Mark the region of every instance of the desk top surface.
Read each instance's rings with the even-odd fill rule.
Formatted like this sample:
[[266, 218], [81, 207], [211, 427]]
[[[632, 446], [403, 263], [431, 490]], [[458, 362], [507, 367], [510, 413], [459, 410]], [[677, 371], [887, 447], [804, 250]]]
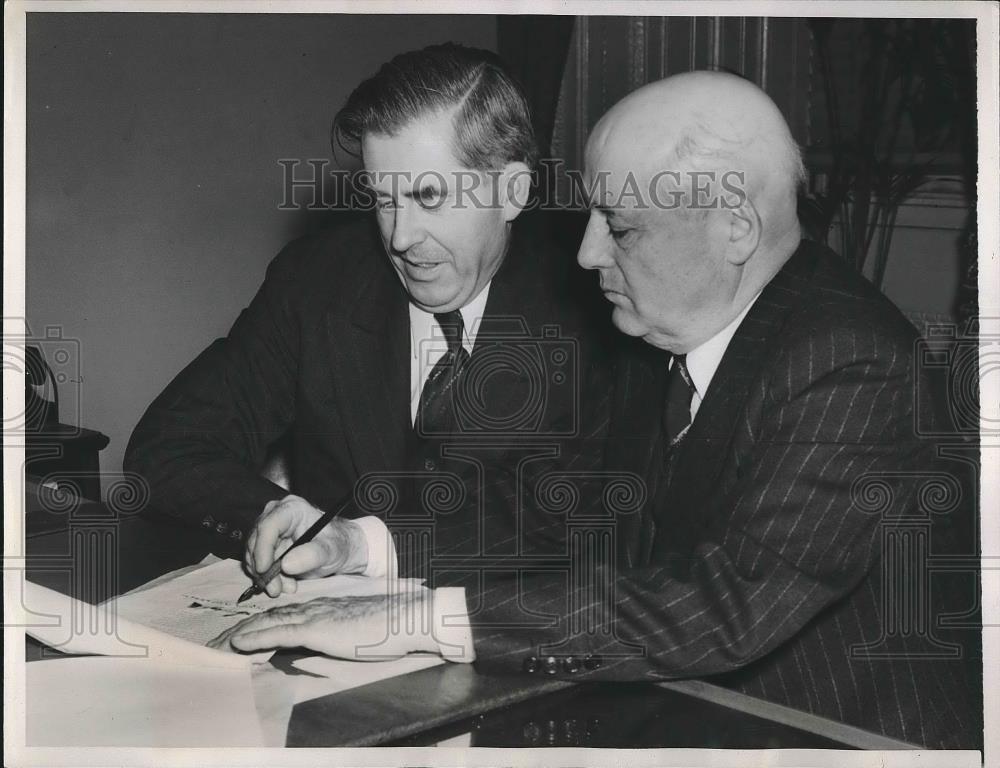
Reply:
[[[874, 734], [696, 681], [669, 683], [573, 683], [518, 675], [502, 676], [479, 674], [474, 665], [446, 664], [296, 705], [287, 735], [287, 746], [320, 746], [429, 745], [459, 734], [468, 734], [472, 746], [706, 747], [751, 748], [899, 748], [907, 746]], [[28, 579], [94, 603], [135, 588], [170, 570], [199, 562], [210, 550], [221, 556], [239, 556], [238, 552], [218, 552], [218, 539], [194, 528], [135, 517], [124, 519], [105, 518], [102, 524], [112, 536], [114, 551], [102, 560], [107, 571], [98, 579], [79, 577], [93, 553], [71, 551], [87, 538], [71, 535], [69, 529], [94, 528], [96, 518], [90, 514], [78, 520], [70, 513], [64, 529], [27, 539]], [[29, 639], [28, 659], [39, 658], [42, 650]], [[281, 653], [273, 664], [281, 667]]]

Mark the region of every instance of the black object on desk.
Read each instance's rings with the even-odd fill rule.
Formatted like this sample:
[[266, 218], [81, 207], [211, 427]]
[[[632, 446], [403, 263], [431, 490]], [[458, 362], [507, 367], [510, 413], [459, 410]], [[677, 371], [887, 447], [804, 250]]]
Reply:
[[67, 487], [86, 499], [97, 501], [101, 499], [101, 481], [99, 463], [99, 452], [109, 444], [109, 437], [98, 431], [57, 423], [43, 426], [38, 432], [28, 432], [25, 453], [25, 471], [27, 475], [41, 481], [53, 482], [62, 487]]
[[[25, 431], [27, 436], [25, 473], [45, 485], [72, 492], [76, 496], [95, 501], [100, 501], [101, 489], [98, 453], [109, 444], [109, 437], [97, 431], [60, 423], [58, 379], [47, 362], [40, 346], [28, 343], [25, 347]], [[59, 361], [59, 350], [55, 357]]]

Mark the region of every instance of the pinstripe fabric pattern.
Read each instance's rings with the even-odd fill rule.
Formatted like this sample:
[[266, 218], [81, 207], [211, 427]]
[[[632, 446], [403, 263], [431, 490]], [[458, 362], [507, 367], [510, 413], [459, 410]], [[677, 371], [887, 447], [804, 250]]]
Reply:
[[[670, 482], [664, 482], [655, 415], [649, 412], [661, 399], [666, 357], [646, 350], [627, 355], [621, 366], [606, 467], [645, 471], [650, 501], [641, 518], [619, 526], [618, 558], [589, 562], [591, 586], [581, 587], [578, 576], [522, 570], [520, 581], [498, 578], [475, 582], [474, 636], [481, 667], [516, 670], [526, 656], [550, 653], [602, 654], [603, 668], [573, 678], [632, 680], [707, 677], [745, 692], [922, 745], [937, 747], [974, 747], [980, 740], [978, 698], [965, 661], [917, 658], [933, 645], [915, 633], [882, 638], [890, 659], [857, 652], [888, 632], [880, 564], [887, 535], [916, 504], [918, 480], [935, 470], [934, 448], [914, 436], [913, 330], [892, 305], [821, 246], [804, 243], [746, 317], [728, 349], [689, 433], [678, 447]], [[877, 479], [886, 495], [880, 508], [872, 509], [854, 483]], [[932, 545], [937, 552], [955, 551], [947, 521], [933, 530]], [[528, 614], [548, 618], [522, 630], [510, 628]], [[940, 611], [948, 598], [935, 588], [933, 610]], [[961, 610], [972, 598], [947, 606]]]

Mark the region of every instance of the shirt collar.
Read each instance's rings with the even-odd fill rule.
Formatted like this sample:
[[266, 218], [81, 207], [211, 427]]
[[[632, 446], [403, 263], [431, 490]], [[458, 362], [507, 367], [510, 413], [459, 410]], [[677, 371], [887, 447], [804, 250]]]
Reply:
[[[420, 341], [443, 337], [442, 333], [433, 313], [426, 312], [409, 301], [408, 305], [409, 311], [412, 355], [416, 356], [418, 352]], [[472, 301], [460, 309], [464, 324], [464, 334], [463, 345], [471, 354], [476, 338], [485, 310], [492, 281], [490, 281]]]
[[686, 364], [692, 382], [699, 397], [703, 399], [710, 383], [737, 329], [760, 295], [759, 291], [732, 322], [712, 337], [686, 354]]

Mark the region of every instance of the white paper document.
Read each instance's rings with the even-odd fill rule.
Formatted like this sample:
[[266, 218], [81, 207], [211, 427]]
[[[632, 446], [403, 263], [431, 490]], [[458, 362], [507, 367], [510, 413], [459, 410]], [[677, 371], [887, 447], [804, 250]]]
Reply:
[[26, 665], [26, 745], [36, 747], [151, 747], [266, 746], [255, 704], [249, 664], [240, 669], [170, 664], [146, 658], [95, 657], [36, 661]]
[[37, 746], [195, 747], [200, 746], [282, 746], [292, 704], [445, 662], [439, 656], [419, 655], [388, 662], [354, 662], [317, 657], [294, 662], [306, 675], [288, 676], [270, 667], [252, 667], [252, 662], [265, 662], [274, 652], [245, 655], [207, 648], [204, 644], [245, 618], [267, 609], [307, 601], [316, 597], [342, 597], [390, 594], [422, 588], [419, 580], [390, 580], [341, 575], [299, 582], [297, 592], [272, 599], [263, 595], [237, 606], [236, 599], [251, 584], [237, 560], [223, 560], [171, 574], [99, 606], [90, 605], [27, 581], [24, 586], [25, 631], [58, 651], [98, 655], [26, 664], [28, 745]]
[[[317, 597], [339, 597], [383, 594], [420, 588], [420, 581], [414, 579], [390, 580], [348, 575], [338, 575], [320, 579], [300, 580], [296, 593], [284, 593], [277, 598], [261, 595], [237, 605], [236, 600], [252, 583], [237, 560], [228, 559], [207, 565], [146, 589], [122, 596], [113, 601], [119, 615], [133, 622], [203, 645], [245, 618], [271, 608], [304, 602]], [[254, 654], [254, 660], [265, 660], [271, 654]]]
[[147, 657], [157, 661], [195, 666], [230, 668], [247, 668], [249, 658], [209, 648], [199, 643], [183, 639], [144, 624], [126, 619], [119, 615], [107, 604], [94, 606], [71, 598], [63, 594], [31, 582], [24, 582], [22, 601], [27, 613], [24, 630], [31, 636], [51, 647], [66, 653], [141, 658]]

